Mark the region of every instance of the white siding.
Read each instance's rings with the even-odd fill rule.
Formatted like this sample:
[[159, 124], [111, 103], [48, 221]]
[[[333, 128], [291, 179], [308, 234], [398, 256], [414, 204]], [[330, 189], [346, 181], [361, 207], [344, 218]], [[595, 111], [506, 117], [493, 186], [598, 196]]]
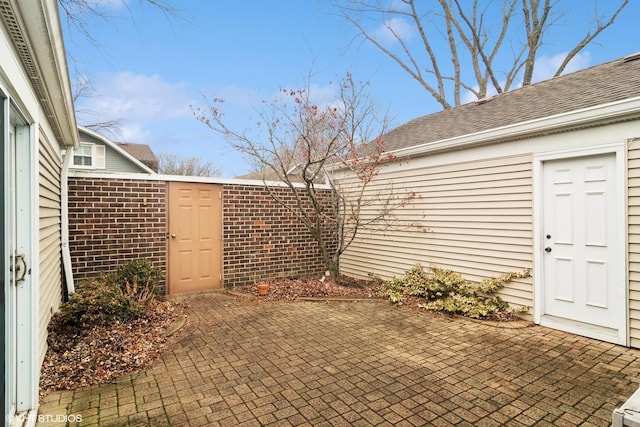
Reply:
[[39, 239], [40, 273], [40, 281], [39, 340], [40, 346], [39, 350], [40, 364], [44, 359], [47, 347], [47, 327], [52, 315], [58, 308], [61, 302], [62, 273], [61, 268], [61, 207], [60, 186], [61, 160], [52, 147], [46, 142], [41, 139], [39, 147]]
[[[340, 260], [342, 273], [362, 277], [374, 273], [386, 278], [402, 275], [418, 261], [427, 267], [431, 264], [451, 269], [474, 281], [508, 272], [533, 267], [532, 182], [532, 155], [527, 154], [476, 161], [445, 164], [423, 168], [412, 168], [412, 160], [403, 165], [384, 169], [372, 184], [367, 195], [385, 201], [390, 194], [416, 193], [410, 203], [396, 210], [391, 230], [361, 230], [356, 239]], [[533, 306], [533, 282], [530, 278], [508, 284], [502, 291], [503, 298], [511, 304]], [[373, 215], [383, 202], [366, 208], [365, 215]]]
[[629, 327], [630, 345], [636, 348], [640, 348], [640, 139], [637, 139], [629, 144], [628, 153], [628, 250], [629, 270], [628, 274], [629, 286]]

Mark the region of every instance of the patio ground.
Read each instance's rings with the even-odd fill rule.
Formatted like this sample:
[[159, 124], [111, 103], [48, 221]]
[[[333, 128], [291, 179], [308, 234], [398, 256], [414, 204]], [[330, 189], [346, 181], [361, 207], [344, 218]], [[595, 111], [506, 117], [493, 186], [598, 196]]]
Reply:
[[260, 426], [264, 425], [363, 426], [520, 426], [543, 425], [566, 426], [609, 426], [612, 410], [624, 403], [640, 384], [640, 352], [538, 326], [510, 328], [459, 318], [451, 318], [373, 302], [269, 302], [237, 299], [220, 291], [179, 297], [188, 307], [188, 320], [160, 359], [144, 372], [123, 376], [115, 383], [50, 394], [42, 400], [39, 426], [58, 426], [81, 417], [83, 426]]

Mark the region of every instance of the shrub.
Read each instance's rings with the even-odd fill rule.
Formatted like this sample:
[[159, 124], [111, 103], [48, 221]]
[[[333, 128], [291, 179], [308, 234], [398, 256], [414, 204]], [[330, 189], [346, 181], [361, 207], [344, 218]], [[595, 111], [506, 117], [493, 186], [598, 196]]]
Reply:
[[405, 286], [403, 280], [400, 278], [392, 278], [386, 285], [383, 291], [383, 296], [389, 299], [393, 303], [402, 303], [406, 298], [404, 294]]
[[[418, 306], [426, 309], [462, 315], [474, 318], [485, 318], [497, 313], [512, 313], [511, 307], [495, 293], [506, 283], [517, 278], [530, 277], [531, 273], [528, 269], [521, 272], [506, 273], [498, 277], [486, 279], [479, 284], [466, 280], [461, 274], [435, 266], [431, 266], [431, 274], [427, 273], [420, 264], [417, 264], [401, 278], [394, 278], [388, 282], [383, 294], [394, 303], [402, 303], [408, 295], [425, 299]], [[522, 311], [529, 310], [525, 306]]]
[[55, 327], [59, 325], [62, 329], [69, 328], [77, 332], [92, 329], [97, 326], [104, 326], [127, 321], [137, 317], [142, 313], [144, 306], [129, 296], [124, 294], [120, 288], [104, 281], [95, 279], [83, 282], [71, 296], [68, 302], [62, 304], [60, 311], [52, 321]]
[[119, 266], [115, 273], [108, 275], [106, 279], [107, 283], [117, 285], [122, 291], [126, 295], [145, 305], [154, 297], [157, 284], [162, 278], [162, 274], [160, 269], [152, 264], [149, 260], [140, 259], [133, 260], [123, 265]]

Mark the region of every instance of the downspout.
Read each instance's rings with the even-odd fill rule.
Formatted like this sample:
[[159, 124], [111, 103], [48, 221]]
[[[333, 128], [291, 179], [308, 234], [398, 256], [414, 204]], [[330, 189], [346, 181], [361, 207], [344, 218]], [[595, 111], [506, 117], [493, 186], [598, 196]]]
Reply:
[[63, 161], [61, 175], [61, 241], [63, 268], [67, 290], [69, 295], [75, 292], [75, 290], [69, 244], [68, 193], [68, 174], [70, 165], [73, 158], [74, 150], [74, 146], [69, 146], [66, 150]]

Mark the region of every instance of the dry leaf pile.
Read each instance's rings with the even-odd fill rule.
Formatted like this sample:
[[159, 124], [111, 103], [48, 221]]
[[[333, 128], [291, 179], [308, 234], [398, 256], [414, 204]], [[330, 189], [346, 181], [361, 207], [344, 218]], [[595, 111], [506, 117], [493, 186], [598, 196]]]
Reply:
[[[304, 298], [357, 298], [361, 299], [376, 298], [381, 298], [379, 281], [357, 279], [346, 276], [342, 276], [340, 285], [333, 284], [329, 278], [317, 277], [312, 277], [300, 279], [284, 278], [272, 279], [259, 282], [269, 284], [268, 294], [260, 298], [269, 301], [292, 301]], [[255, 285], [233, 288], [238, 291], [247, 294], [257, 295], [257, 290]]]
[[48, 348], [40, 377], [40, 391], [42, 396], [54, 390], [72, 389], [95, 384], [108, 382], [121, 375], [140, 370], [147, 366], [160, 355], [167, 341], [163, 331], [181, 314], [184, 308], [168, 301], [161, 302], [153, 300], [142, 315], [138, 318], [125, 323], [119, 323], [109, 326], [97, 327], [79, 334], [72, 334], [64, 330], [56, 330], [54, 321], [49, 331]]

